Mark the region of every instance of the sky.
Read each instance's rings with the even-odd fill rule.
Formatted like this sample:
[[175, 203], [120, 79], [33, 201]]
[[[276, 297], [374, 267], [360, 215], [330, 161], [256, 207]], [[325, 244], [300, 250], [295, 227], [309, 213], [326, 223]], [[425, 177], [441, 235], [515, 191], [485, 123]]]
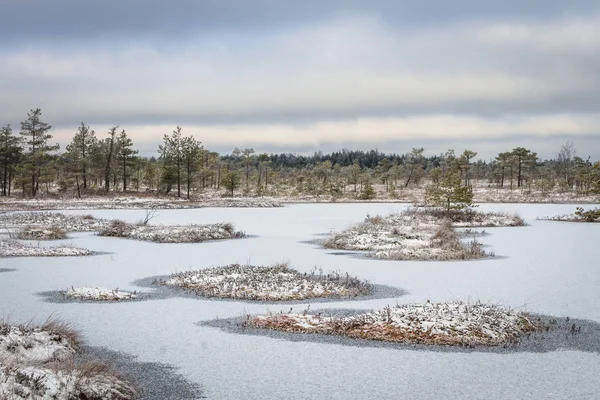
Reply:
[[42, 108], [43, 119], [52, 125], [54, 138], [65, 147], [83, 120], [102, 138], [114, 124], [126, 129], [143, 155], [155, 155], [164, 134], [170, 134], [177, 124], [213, 151], [228, 153], [235, 148], [253, 148], [258, 152], [288, 152], [308, 154], [346, 149], [376, 149], [388, 153], [407, 153], [414, 147], [424, 147], [427, 155], [439, 154], [449, 149], [478, 151], [478, 158], [486, 160], [520, 145], [535, 151], [543, 158], [553, 158], [567, 140], [574, 141], [578, 156], [600, 160], [600, 2], [596, 0], [515, 0], [493, 1], [469, 0], [306, 0], [298, 3], [278, 0], [162, 1], [146, 0], [0, 0], [0, 126], [10, 123], [17, 132], [29, 109]]

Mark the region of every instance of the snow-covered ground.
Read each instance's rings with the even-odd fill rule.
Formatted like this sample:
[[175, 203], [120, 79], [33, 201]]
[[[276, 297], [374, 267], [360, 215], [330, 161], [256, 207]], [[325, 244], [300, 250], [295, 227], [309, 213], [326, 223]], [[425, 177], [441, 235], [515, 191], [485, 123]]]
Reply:
[[16, 240], [0, 238], [0, 257], [52, 257], [75, 256], [85, 256], [94, 255], [93, 251], [68, 245], [46, 246], [38, 246], [30, 244], [18, 242]]
[[60, 292], [65, 298], [70, 299], [96, 301], [123, 301], [136, 299], [138, 296], [137, 292], [131, 292], [119, 290], [118, 288], [114, 289], [110, 289], [99, 287], [71, 287], [66, 290]]
[[330, 273], [314, 270], [309, 273], [301, 273], [290, 268], [285, 264], [280, 264], [269, 267], [233, 264], [227, 266], [177, 273], [156, 282], [157, 284], [179, 288], [191, 291], [201, 296], [223, 298], [275, 301], [286, 300], [299, 300], [315, 298], [335, 298], [352, 297], [371, 294], [372, 286], [346, 274]]
[[[197, 323], [271, 312], [300, 313], [311, 304], [311, 310], [357, 309], [366, 312], [397, 304], [415, 304], [477, 300], [519, 310], [525, 305], [529, 313], [583, 319], [600, 324], [600, 301], [597, 239], [600, 235], [600, 224], [559, 223], [535, 218], [573, 212], [574, 205], [504, 204], [480, 205], [479, 210], [518, 213], [530, 224], [522, 228], [485, 228], [487, 235], [479, 238], [486, 251], [492, 251], [501, 257], [464, 262], [383, 261], [345, 256], [307, 242], [362, 221], [365, 215], [387, 215], [405, 210], [406, 204], [303, 204], [271, 209], [213, 208], [186, 210], [161, 210], [152, 223], [164, 225], [206, 224], [230, 221], [238, 228], [252, 234], [251, 238], [172, 246], [100, 236], [88, 232], [71, 234], [69, 242], [101, 254], [93, 257], [55, 258], [0, 258], [0, 268], [11, 268], [12, 272], [0, 274], [0, 314], [18, 322], [55, 315], [76, 325], [90, 346], [100, 346], [135, 356], [143, 363], [159, 362], [169, 364], [191, 381], [200, 384], [209, 399], [305, 400], [370, 398], [395, 399], [398, 395], [415, 400], [441, 399], [482, 400], [531, 399], [535, 400], [558, 399], [598, 400], [600, 391], [597, 342], [581, 348], [561, 347], [560, 351], [533, 350], [513, 352], [493, 351], [427, 351], [376, 342], [371, 346], [346, 345], [344, 340], [330, 335], [331, 342], [286, 340], [267, 336], [228, 333]], [[132, 282], [151, 276], [164, 276], [177, 272], [235, 263], [265, 265], [287, 260], [300, 272], [309, 272], [316, 266], [356, 276], [377, 285], [387, 285], [407, 290], [406, 296], [360, 300], [338, 300], [316, 304], [313, 300], [297, 304], [268, 304], [175, 296], [152, 300], [108, 303], [84, 302], [46, 302], [37, 294], [69, 287], [97, 286], [128, 291], [140, 290]], [[97, 218], [120, 219], [136, 224], [144, 215], [144, 210], [89, 210]], [[82, 214], [79, 210], [64, 211], [69, 215]]]
[[344, 317], [324, 316], [320, 314], [288, 314], [284, 313], [254, 316], [249, 316], [244, 325], [248, 327], [304, 333], [317, 333], [400, 343], [411, 343], [437, 345], [482, 346], [493, 346], [511, 343], [527, 333], [537, 329], [526, 315], [491, 304], [475, 303], [471, 304], [460, 301], [458, 302], [397, 305], [366, 313]]
[[110, 225], [99, 232], [99, 236], [120, 237], [159, 243], [196, 243], [213, 240], [219, 240], [239, 238], [243, 238], [246, 234], [240, 231], [236, 231], [231, 223], [222, 223], [199, 225], [194, 224], [188, 225], [172, 226], [160, 225], [137, 225], [131, 224], [118, 220], [113, 220]]
[[88, 214], [86, 215], [66, 215], [62, 213], [42, 212], [12, 212], [10, 213], [0, 214], [0, 226], [10, 231], [13, 228], [36, 227], [42, 229], [59, 228], [67, 232], [92, 231], [97, 231], [107, 226], [109, 221], [101, 219], [97, 219]]
[[15, 210], [85, 210], [108, 209], [189, 209], [210, 207], [237, 208], [264, 208], [281, 207], [282, 203], [278, 199], [257, 197], [229, 198], [214, 197], [198, 199], [192, 201], [170, 197], [151, 197], [117, 196], [97, 197], [55, 199], [53, 198], [43, 199], [0, 199], [0, 210], [8, 211]]
[[409, 260], [459, 260], [483, 258], [489, 256], [475, 239], [470, 242], [464, 243], [460, 241], [460, 235], [452, 228], [521, 226], [525, 223], [520, 217], [503, 213], [491, 213], [475, 212], [461, 213], [455, 212], [448, 215], [442, 211], [433, 209], [419, 209], [415, 208], [386, 216], [368, 216], [362, 223], [354, 225], [339, 233], [335, 233], [323, 242], [325, 247], [335, 249], [367, 251], [369, 256], [380, 259]]

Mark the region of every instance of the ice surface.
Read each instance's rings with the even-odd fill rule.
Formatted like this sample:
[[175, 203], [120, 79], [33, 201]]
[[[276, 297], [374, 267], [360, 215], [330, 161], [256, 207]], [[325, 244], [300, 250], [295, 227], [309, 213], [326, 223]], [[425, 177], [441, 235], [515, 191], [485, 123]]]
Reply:
[[[268, 209], [224, 209], [160, 210], [152, 224], [199, 224], [229, 221], [253, 237], [243, 240], [172, 245], [99, 237], [91, 233], [73, 233], [70, 244], [108, 254], [82, 258], [20, 258], [0, 259], [0, 268], [12, 268], [16, 271], [0, 275], [0, 316], [10, 316], [12, 320], [44, 319], [52, 314], [79, 327], [88, 343], [139, 356], [140, 361], [173, 363], [187, 378], [202, 385], [209, 399], [402, 399], [598, 399], [600, 395], [600, 363], [598, 354], [572, 351], [497, 354], [437, 352], [348, 346], [278, 340], [268, 337], [232, 334], [216, 328], [196, 326], [196, 322], [254, 313], [289, 311], [290, 305], [265, 305], [242, 302], [176, 297], [160, 300], [103, 304], [89, 303], [47, 303], [35, 294], [75, 286], [118, 287], [129, 292], [138, 289], [129, 283], [140, 278], [238, 262], [265, 265], [287, 260], [303, 273], [316, 267], [347, 272], [374, 283], [405, 288], [410, 294], [399, 298], [320, 303], [317, 308], [381, 308], [389, 304], [478, 299], [532, 312], [600, 321], [600, 276], [598, 243], [600, 224], [572, 224], [534, 220], [538, 217], [571, 213], [576, 205], [481, 204], [480, 211], [518, 212], [531, 226], [520, 228], [485, 228], [488, 235], [478, 239], [500, 258], [462, 262], [379, 261], [341, 255], [305, 242], [364, 220], [366, 215], [385, 215], [408, 207], [402, 204], [305, 204]], [[135, 222], [144, 217], [144, 210], [103, 210], [84, 213]], [[302, 310], [304, 305], [293, 305], [294, 312]], [[83, 213], [76, 210], [64, 212], [73, 215]]]

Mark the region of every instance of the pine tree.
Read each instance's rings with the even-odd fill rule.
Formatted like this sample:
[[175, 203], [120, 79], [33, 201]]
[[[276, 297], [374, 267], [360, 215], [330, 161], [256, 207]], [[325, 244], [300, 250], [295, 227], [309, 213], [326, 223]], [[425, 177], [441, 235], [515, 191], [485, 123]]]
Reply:
[[25, 137], [27, 147], [26, 162], [24, 165], [25, 173], [29, 175], [31, 187], [30, 192], [32, 196], [36, 195], [39, 189], [39, 180], [48, 161], [49, 153], [57, 150], [60, 148], [59, 144], [49, 145], [48, 142], [53, 136], [47, 133], [52, 127], [41, 120], [42, 110], [38, 108], [29, 112], [26, 120], [21, 122], [21, 129], [20, 134]]
[[518, 147], [512, 150], [512, 154], [515, 159], [517, 167], [517, 187], [521, 187], [523, 182], [523, 174], [525, 169], [529, 168], [529, 166], [535, 163], [537, 159], [537, 153], [531, 151], [522, 147]]
[[192, 136], [188, 137], [184, 137], [182, 140], [182, 147], [181, 145], [182, 153], [182, 162], [185, 167], [186, 179], [187, 199], [190, 199], [190, 193], [192, 185], [193, 176], [196, 172], [198, 168], [200, 161], [200, 157], [203, 147], [200, 142], [195, 140]]
[[82, 175], [83, 188], [86, 189], [88, 180], [88, 170], [91, 163], [91, 156], [97, 144], [97, 139], [93, 130], [82, 121], [81, 124], [71, 143], [65, 148], [69, 153], [77, 171]]
[[181, 134], [182, 128], [178, 125], [169, 137], [166, 133], [163, 138], [163, 145], [159, 145], [159, 151], [164, 166], [163, 176], [173, 177], [177, 185], [177, 191], [178, 197], [181, 197], [181, 187], [183, 164], [183, 151], [182, 147], [183, 143], [182, 132]]
[[471, 188], [461, 184], [461, 176], [457, 173], [446, 173], [438, 182], [427, 189], [426, 198], [429, 203], [443, 207], [449, 212], [453, 209], [458, 210], [464, 209], [472, 205], [473, 194]]
[[127, 135], [126, 131], [123, 129], [118, 137], [117, 142], [118, 153], [117, 154], [117, 159], [121, 168], [122, 173], [123, 189], [124, 193], [127, 189], [128, 168], [134, 165], [137, 152], [139, 151], [132, 149], [133, 143], [131, 139]]
[[101, 144], [105, 157], [104, 172], [105, 190], [107, 193], [110, 189], [110, 181], [111, 173], [113, 169], [113, 164], [116, 142], [116, 133], [118, 126], [114, 126], [108, 131], [109, 137], [103, 140]]
[[238, 171], [233, 170], [229, 170], [223, 175], [221, 182], [222, 186], [229, 192], [230, 197], [234, 197], [234, 191], [239, 187], [241, 180], [240, 176]]
[[20, 138], [14, 135], [10, 124], [0, 128], [0, 163], [2, 170], [1, 174], [2, 184], [2, 195], [5, 196], [10, 195], [12, 182], [14, 175], [15, 167], [17, 164], [21, 155], [22, 151], [20, 144]]

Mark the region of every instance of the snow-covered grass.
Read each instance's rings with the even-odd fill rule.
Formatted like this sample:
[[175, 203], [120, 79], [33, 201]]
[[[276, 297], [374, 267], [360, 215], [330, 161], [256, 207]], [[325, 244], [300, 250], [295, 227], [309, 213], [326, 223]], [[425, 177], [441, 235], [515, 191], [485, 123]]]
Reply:
[[56, 321], [49, 321], [40, 326], [27, 325], [12, 325], [6, 322], [0, 322], [0, 398], [14, 400], [70, 400], [75, 399], [98, 400], [129, 400], [137, 397], [136, 389], [111, 369], [108, 365], [91, 361], [78, 362], [75, 358], [81, 347], [80, 335], [67, 324]]
[[522, 335], [537, 329], [527, 315], [495, 305], [477, 303], [471, 304], [463, 302], [439, 303], [428, 303], [422, 304], [399, 305], [357, 315], [336, 317], [320, 314], [273, 314], [249, 317], [241, 324], [246, 327], [275, 330], [298, 333], [314, 333], [382, 341], [413, 344], [465, 346], [495, 346], [515, 342]]
[[240, 238], [245, 237], [245, 233], [240, 231], [235, 231], [234, 226], [229, 223], [223, 223], [200, 225], [168, 226], [159, 225], [155, 226], [151, 225], [134, 225], [118, 220], [113, 220], [107, 227], [98, 233], [101, 236], [120, 237], [160, 243], [195, 243], [213, 240], [218, 240]]
[[62, 229], [58, 227], [42, 228], [31, 226], [27, 226], [18, 231], [17, 238], [21, 240], [60, 240], [67, 239], [67, 233]]
[[364, 222], [350, 227], [343, 232], [334, 234], [324, 241], [325, 248], [367, 251], [369, 256], [381, 259], [408, 260], [463, 260], [483, 258], [489, 256], [475, 239], [468, 243], [461, 242], [459, 235], [454, 231], [451, 221], [430, 213], [411, 209], [400, 213], [392, 214], [386, 217], [377, 216], [373, 217], [367, 216]]
[[72, 357], [80, 346], [81, 340], [79, 334], [67, 324], [55, 321], [48, 321], [40, 326], [33, 326], [32, 324], [12, 325], [7, 322], [0, 322], [0, 364], [17, 363], [34, 364], [47, 363], [53, 361], [64, 361]]
[[466, 228], [481, 227], [511, 227], [526, 226], [525, 221], [518, 215], [499, 212], [481, 212], [474, 209], [468, 209], [463, 211], [455, 210], [448, 211], [437, 208], [422, 208], [414, 211], [434, 216], [439, 219], [449, 219], [454, 227]]
[[66, 215], [61, 213], [41, 212], [16, 212], [12, 213], [0, 214], [0, 226], [7, 228], [11, 228], [15, 227], [22, 228], [27, 227], [43, 229], [49, 229], [58, 228], [68, 232], [97, 231], [108, 225], [109, 221], [102, 219], [97, 219], [90, 215]]
[[10, 239], [0, 239], [0, 257], [47, 257], [70, 256], [85, 256], [92, 255], [95, 253], [90, 250], [68, 246], [51, 246], [45, 247], [26, 244]]
[[155, 281], [156, 284], [180, 288], [193, 292], [201, 296], [211, 297], [266, 301], [298, 300], [316, 298], [345, 298], [371, 294], [373, 289], [370, 284], [349, 275], [335, 272], [325, 273], [321, 270], [314, 270], [310, 273], [301, 273], [288, 267], [288, 264], [277, 264], [273, 266], [257, 266], [233, 264], [231, 265], [178, 273], [172, 275], [166, 279]]
[[117, 288], [115, 289], [110, 289], [99, 287], [72, 287], [60, 292], [65, 298], [71, 299], [93, 301], [123, 301], [136, 299], [138, 295], [136, 291], [132, 292], [122, 291]]

